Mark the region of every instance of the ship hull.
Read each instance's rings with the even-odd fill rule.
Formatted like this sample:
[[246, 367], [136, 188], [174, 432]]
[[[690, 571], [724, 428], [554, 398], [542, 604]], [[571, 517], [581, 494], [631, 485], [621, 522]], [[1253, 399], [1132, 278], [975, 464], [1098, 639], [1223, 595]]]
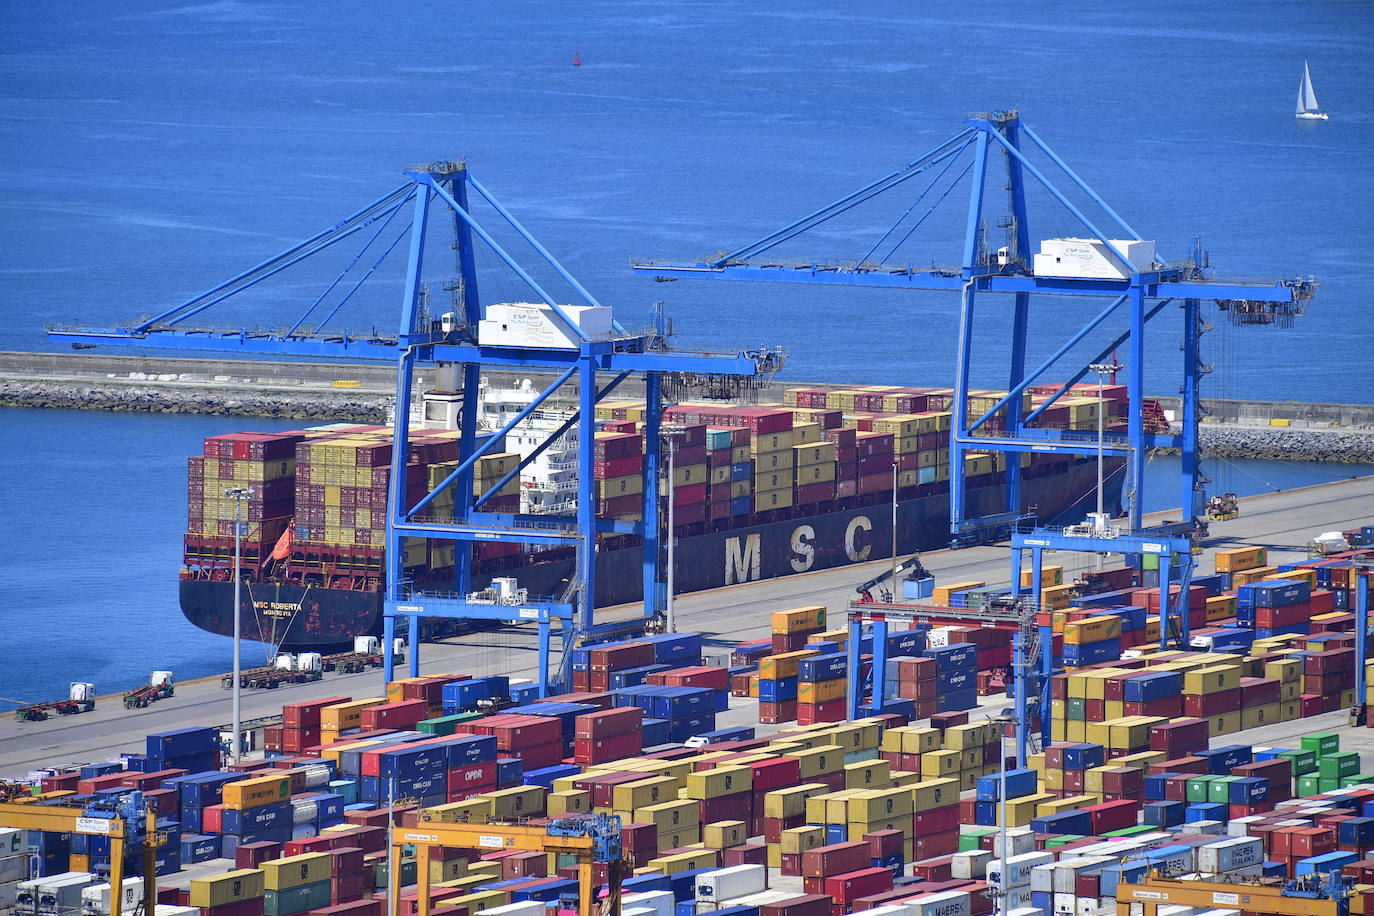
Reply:
[[[675, 591], [683, 593], [840, 567], [892, 556], [891, 503], [879, 503], [863, 507], [838, 509], [749, 526], [679, 538], [675, 551]], [[287, 650], [336, 648], [350, 643], [354, 636], [381, 633], [382, 592], [257, 582], [241, 594], [242, 629], [245, 637], [280, 645]], [[1064, 473], [1022, 481], [1023, 497], [1044, 523], [1078, 520], [1095, 504], [1096, 463], [1087, 461], [1071, 464]], [[898, 502], [898, 555], [948, 546], [949, 494], [938, 493]], [[641, 600], [643, 553], [638, 546], [597, 552], [597, 606], [607, 607]], [[180, 594], [183, 613], [190, 622], [207, 631], [232, 636], [233, 583], [225, 581], [182, 580]], [[570, 558], [501, 571], [497, 574], [514, 577], [533, 594], [556, 594], [574, 567]], [[996, 514], [1004, 492], [999, 485], [968, 490], [969, 511], [972, 516]], [[1109, 476], [1107, 504], [1113, 510], [1120, 498], [1120, 474]]]

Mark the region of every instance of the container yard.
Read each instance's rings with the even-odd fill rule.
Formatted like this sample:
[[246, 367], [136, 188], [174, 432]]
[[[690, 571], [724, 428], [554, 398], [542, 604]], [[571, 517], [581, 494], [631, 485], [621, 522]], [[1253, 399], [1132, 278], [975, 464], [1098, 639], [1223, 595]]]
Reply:
[[[394, 912], [452, 914], [587, 912], [608, 885], [620, 884], [620, 913], [1095, 913], [1132, 901], [1246, 894], [1260, 912], [1363, 912], [1370, 868], [1373, 732], [1348, 725], [1356, 682], [1353, 607], [1363, 551], [1309, 560], [1301, 548], [1310, 529], [1349, 528], [1374, 508], [1367, 480], [1260, 498], [1228, 539], [1199, 557], [1196, 639], [1212, 639], [1211, 649], [1158, 651], [1146, 570], [1108, 565], [1095, 592], [1055, 587], [1074, 560], [1041, 571], [1057, 609], [1052, 624], [1065, 667], [1051, 680], [1052, 734], [1016, 761], [1006, 692], [981, 675], [1008, 667], [1008, 641], [990, 629], [918, 626], [889, 632], [883, 706], [847, 720], [845, 608], [858, 580], [885, 565], [873, 563], [682, 597], [679, 633], [600, 643], [577, 651], [570, 692], [538, 700], [518, 663], [499, 674], [447, 673], [446, 668], [479, 670], [481, 648], [434, 645], [423, 676], [382, 684], [376, 670], [246, 695], [255, 749], [234, 764], [219, 727], [173, 724], [226, 720], [227, 697], [217, 685], [187, 684], [149, 710], [0, 726], [0, 771], [7, 775], [5, 902], [18, 913], [128, 913], [144, 903], [147, 836], [156, 840], [149, 893], [160, 916]], [[1005, 590], [1006, 550], [989, 547], [926, 554], [926, 567], [939, 583], [927, 606], [969, 609], [982, 594]], [[120, 842], [119, 906], [110, 897], [114, 835]], [[71, 818], [62, 829], [33, 830], [37, 818]], [[156, 821], [140, 828], [139, 808], [151, 808]], [[1241, 908], [1180, 903], [1196, 912]]]

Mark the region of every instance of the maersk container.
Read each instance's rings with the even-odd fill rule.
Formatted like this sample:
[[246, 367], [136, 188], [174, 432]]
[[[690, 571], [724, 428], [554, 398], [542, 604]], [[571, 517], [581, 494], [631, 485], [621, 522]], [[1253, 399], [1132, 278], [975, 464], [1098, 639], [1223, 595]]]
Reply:
[[1210, 874], [1220, 874], [1234, 871], [1238, 869], [1262, 864], [1264, 857], [1262, 840], [1257, 837], [1236, 837], [1196, 847], [1194, 870]]
[[968, 916], [971, 912], [971, 897], [967, 891], [945, 891], [916, 897], [906, 901], [908, 912], [915, 916]]

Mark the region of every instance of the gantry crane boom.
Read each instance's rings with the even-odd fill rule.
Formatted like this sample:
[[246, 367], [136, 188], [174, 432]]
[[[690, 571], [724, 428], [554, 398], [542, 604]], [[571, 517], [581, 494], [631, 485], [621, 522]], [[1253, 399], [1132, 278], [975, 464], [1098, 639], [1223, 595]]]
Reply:
[[1320, 879], [1298, 893], [1294, 893], [1294, 887], [1204, 880], [1176, 880], [1150, 875], [1137, 882], [1117, 884], [1116, 916], [1130, 916], [1133, 904], [1141, 905], [1144, 916], [1156, 916], [1158, 907], [1164, 905], [1190, 906], [1203, 909], [1228, 908], [1250, 913], [1284, 916], [1348, 916], [1349, 910], [1346, 900], [1335, 886], [1322, 887]]

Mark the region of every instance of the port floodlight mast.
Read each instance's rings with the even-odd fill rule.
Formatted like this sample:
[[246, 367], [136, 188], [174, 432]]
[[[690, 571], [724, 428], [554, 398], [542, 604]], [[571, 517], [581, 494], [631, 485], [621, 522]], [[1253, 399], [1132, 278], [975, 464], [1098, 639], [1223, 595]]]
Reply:
[[[385, 529], [384, 678], [395, 676], [392, 651], [398, 625], [408, 632], [410, 676], [419, 675], [421, 622], [430, 618], [535, 623], [538, 631], [538, 694], [569, 680], [573, 641], [626, 626], [594, 620], [598, 534], [627, 534], [642, 537], [643, 622], [663, 616], [665, 595], [657, 479], [662, 467], [660, 425], [665, 390], [747, 393], [763, 388], [787, 359], [782, 349], [763, 347], [720, 353], [673, 351], [671, 326], [660, 308], [652, 326], [630, 329], [614, 318], [469, 171], [465, 160], [434, 162], [408, 167], [402, 185], [324, 230], [196, 296], [148, 318], [110, 329], [50, 324], [49, 338], [74, 344], [206, 350], [243, 357], [269, 354], [389, 361], [397, 366], [392, 446]], [[631, 375], [642, 376], [646, 400], [642, 519], [598, 519], [594, 468], [597, 403]], [[193, 326], [190, 320], [292, 266], [354, 236], [364, 240], [358, 253], [290, 325], [259, 328]], [[461, 394], [457, 466], [441, 480], [417, 488], [406, 481], [416, 368], [433, 365], [455, 367]], [[473, 559], [478, 544], [573, 547], [575, 568], [561, 594], [529, 598], [522, 589], [492, 600], [493, 589], [475, 589]], [[577, 515], [546, 515], [490, 511], [483, 506], [554, 442], [568, 432], [577, 435]], [[576, 412], [492, 487], [475, 493], [475, 467], [503, 438], [567, 383], [576, 383]], [[332, 321], [388, 255], [398, 249], [407, 253], [398, 331], [333, 329]], [[536, 340], [483, 331], [497, 302], [482, 294], [477, 267], [478, 248], [533, 295], [532, 303], [517, 303], [540, 316], [549, 334]], [[497, 431], [479, 435], [479, 387], [484, 368], [553, 372], [557, 379]], [[454, 295], [453, 312], [435, 318], [429, 312], [424, 258], [432, 220], [446, 215], [459, 277], [444, 284]], [[453, 587], [441, 589], [414, 581], [405, 564], [405, 538], [454, 544]], [[535, 251], [528, 270], [492, 233], [508, 233]], [[552, 273], [582, 305], [559, 301], [534, 275]], [[564, 650], [558, 672], [551, 672], [552, 624], [558, 621]], [[496, 214], [478, 219], [478, 203]], [[452, 509], [439, 497], [452, 490]], [[236, 598], [236, 624], [244, 609]]]
[[[636, 260], [634, 270], [653, 276], [860, 286], [959, 293], [960, 305], [950, 444], [950, 530], [953, 547], [993, 538], [1026, 520], [1017, 466], [1026, 453], [1087, 457], [1100, 450], [1125, 460], [1128, 529], [1142, 529], [1147, 450], [1162, 447], [1181, 451], [1180, 529], [1199, 529], [1206, 500], [1198, 459], [1199, 383], [1209, 370], [1199, 356], [1203, 301], [1212, 301], [1234, 324], [1289, 326], [1316, 292], [1315, 278], [1260, 281], [1216, 280], [1199, 239], [1185, 258], [1168, 263], [1154, 258], [1154, 243], [1145, 241], [1012, 110], [973, 114], [959, 131], [915, 160], [747, 245], [701, 261]], [[1044, 412], [1124, 343], [1127, 349], [1128, 414], [1125, 434], [1108, 433], [1100, 447], [1081, 431], [1050, 427]], [[1183, 409], [1173, 429], [1147, 416], [1144, 372], [1147, 325], [1174, 301], [1183, 312], [1182, 363], [1177, 376]], [[885, 218], [855, 231], [871, 229], [876, 240], [854, 259], [791, 259], [773, 250], [816, 229], [830, 247], [841, 216], [867, 221], [879, 205], [850, 213], [878, 197], [890, 201], [920, 178], [925, 184], [901, 201], [895, 222]], [[1071, 333], [1041, 364], [1029, 369], [1026, 341], [1032, 295], [1073, 298], [1057, 306], [1059, 322], [1077, 297], [1110, 298], [1102, 310]], [[924, 250], [908, 255], [904, 245], [966, 176], [970, 183], [962, 251], [957, 262], [942, 267]], [[979, 417], [970, 417], [969, 400], [974, 338], [980, 326], [986, 334], [1003, 334], [1010, 357], [1006, 378], [1008, 393]], [[1003, 453], [1007, 458], [1002, 510], [974, 518], [966, 494], [964, 455], [972, 450]], [[1068, 370], [1068, 379], [1034, 410], [1025, 403], [1029, 387], [1079, 344], [1097, 348], [1088, 338], [1113, 319], [1126, 326], [1091, 359]], [[1065, 211], [1085, 236], [1053, 240], [1066, 262], [1057, 266], [1053, 250], [1033, 253], [1028, 194], [1048, 194], [1063, 210], [1047, 214], [1061, 220]], [[984, 204], [992, 189], [1006, 191], [1007, 211], [995, 225], [1005, 230], [1005, 244], [993, 250]], [[991, 293], [1011, 296], [1011, 313], [979, 305]], [[1100, 215], [1096, 220], [1070, 197], [1087, 200]], [[1004, 173], [993, 176], [992, 160], [1001, 155]], [[1072, 266], [1082, 258], [1094, 262], [1092, 271]]]
[[242, 737], [241, 726], [241, 614], [237, 612], [241, 605], [242, 574], [241, 570], [242, 540], [244, 533], [244, 523], [242, 519], [243, 504], [251, 495], [247, 488], [237, 487], [225, 490], [224, 496], [234, 500], [235, 511], [234, 526], [234, 609], [233, 644], [232, 677], [232, 762], [236, 764], [241, 760]]

